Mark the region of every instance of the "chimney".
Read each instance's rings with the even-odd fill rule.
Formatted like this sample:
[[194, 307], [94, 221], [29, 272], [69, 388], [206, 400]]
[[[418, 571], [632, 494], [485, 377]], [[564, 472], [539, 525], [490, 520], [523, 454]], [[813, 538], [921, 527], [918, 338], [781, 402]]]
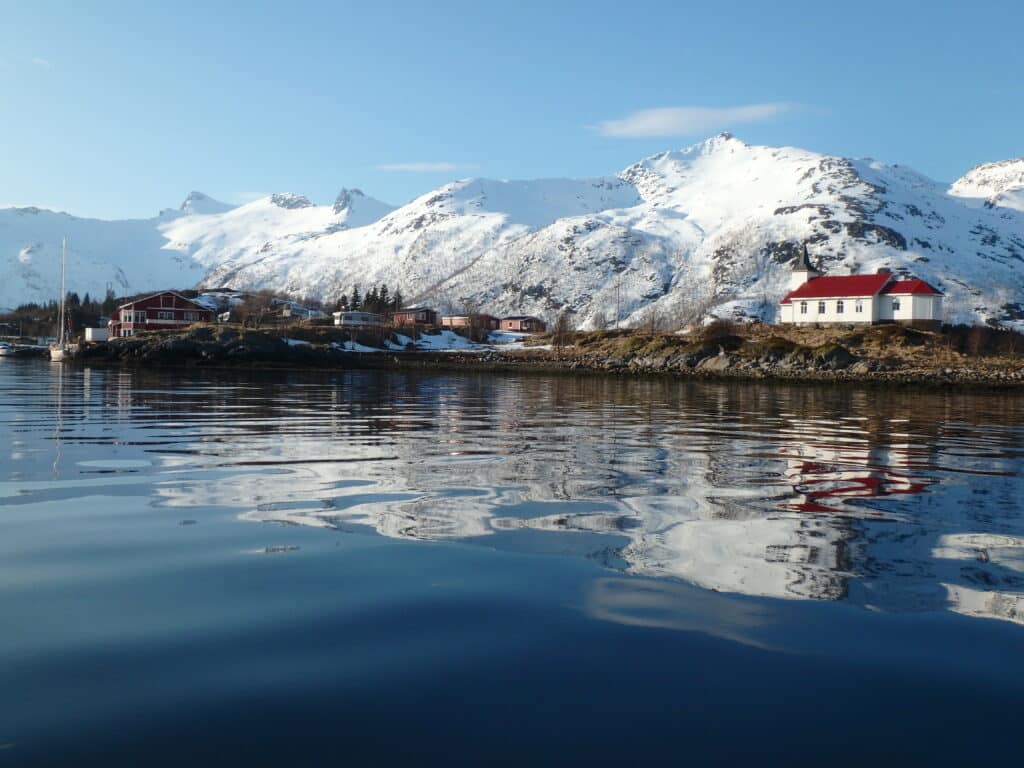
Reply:
[[878, 268], [876, 274], [880, 275], [885, 274], [892, 274], [892, 270], [887, 267]]

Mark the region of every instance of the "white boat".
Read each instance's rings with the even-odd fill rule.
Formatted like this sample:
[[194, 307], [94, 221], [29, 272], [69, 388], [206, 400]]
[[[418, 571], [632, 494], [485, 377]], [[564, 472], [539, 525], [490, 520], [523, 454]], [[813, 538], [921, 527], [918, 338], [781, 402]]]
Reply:
[[79, 344], [70, 343], [67, 327], [65, 278], [66, 238], [61, 241], [61, 287], [59, 317], [59, 335], [57, 341], [49, 346], [50, 360], [55, 361], [62, 361], [76, 356], [80, 350]]
[[7, 342], [0, 341], [0, 356], [13, 356], [17, 354], [16, 348], [11, 344]]

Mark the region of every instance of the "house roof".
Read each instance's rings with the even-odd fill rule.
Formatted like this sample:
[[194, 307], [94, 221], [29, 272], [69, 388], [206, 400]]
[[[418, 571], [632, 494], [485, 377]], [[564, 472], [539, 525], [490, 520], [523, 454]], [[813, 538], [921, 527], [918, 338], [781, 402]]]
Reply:
[[118, 310], [125, 308], [156, 297], [169, 294], [193, 305], [203, 311], [212, 312], [215, 311], [206, 306], [186, 297], [175, 291], [166, 290], [157, 292], [134, 300], [118, 306]]
[[924, 280], [915, 279], [891, 282], [882, 292], [888, 294], [909, 294], [942, 295], [941, 291], [932, 286]]
[[534, 316], [522, 315], [515, 316], [508, 316], [501, 319], [508, 321], [521, 320], [538, 320], [540, 319]]
[[825, 276], [812, 278], [786, 296], [781, 303], [788, 304], [793, 300], [831, 298], [871, 297], [879, 293], [893, 277], [889, 272], [880, 274], [837, 276]]

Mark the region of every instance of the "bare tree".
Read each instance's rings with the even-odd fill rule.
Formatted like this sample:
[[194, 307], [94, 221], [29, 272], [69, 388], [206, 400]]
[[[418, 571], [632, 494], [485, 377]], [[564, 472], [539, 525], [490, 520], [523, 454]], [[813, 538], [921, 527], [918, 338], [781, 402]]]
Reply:
[[570, 314], [572, 310], [563, 310], [559, 315], [556, 321], [553, 333], [553, 343], [556, 349], [561, 349], [568, 345], [571, 339], [573, 331], [573, 326]]
[[468, 338], [477, 342], [484, 341], [488, 337], [490, 329], [486, 327], [482, 319], [483, 314], [481, 305], [479, 301], [471, 297], [463, 297], [461, 300], [463, 314], [466, 318], [467, 322], [467, 330]]
[[259, 328], [270, 310], [273, 299], [273, 295], [270, 291], [265, 290], [246, 295], [241, 303], [235, 308], [234, 313], [238, 320], [244, 327]]

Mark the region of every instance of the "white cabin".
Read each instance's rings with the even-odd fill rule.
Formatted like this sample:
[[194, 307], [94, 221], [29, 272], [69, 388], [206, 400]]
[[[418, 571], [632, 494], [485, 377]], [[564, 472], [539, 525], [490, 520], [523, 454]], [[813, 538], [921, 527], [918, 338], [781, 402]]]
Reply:
[[340, 311], [333, 313], [334, 323], [335, 326], [355, 328], [358, 327], [380, 327], [384, 325], [384, 319], [382, 315], [374, 313], [358, 311]]

